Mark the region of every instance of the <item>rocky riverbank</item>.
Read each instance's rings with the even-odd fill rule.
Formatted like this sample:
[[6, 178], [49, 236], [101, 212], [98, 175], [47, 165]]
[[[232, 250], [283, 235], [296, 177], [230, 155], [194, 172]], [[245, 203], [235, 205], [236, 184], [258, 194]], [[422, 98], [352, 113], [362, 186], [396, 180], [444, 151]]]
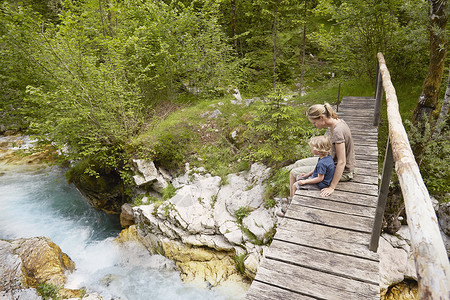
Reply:
[[[261, 260], [276, 230], [279, 219], [276, 214], [280, 204], [276, 201], [267, 201], [264, 194], [271, 170], [262, 165], [255, 164], [247, 171], [229, 175], [224, 178], [209, 175], [203, 168], [191, 168], [187, 164], [184, 173], [176, 177], [157, 167], [151, 161], [141, 160], [134, 160], [134, 203], [122, 204], [121, 223], [126, 228], [115, 241], [126, 244], [131, 241], [137, 241], [146, 247], [148, 254], [160, 254], [170, 259], [184, 281], [195, 283], [204, 287], [233, 285], [240, 286], [244, 293], [255, 276]], [[36, 288], [36, 282], [64, 284], [64, 279], [61, 275], [73, 269], [69, 258], [60, 252], [52, 259], [49, 255], [43, 258], [49, 262], [30, 261], [24, 262], [11, 245], [35, 245], [26, 248], [34, 254], [41, 248], [59, 248], [46, 238], [39, 237], [27, 242], [23, 240], [11, 241], [1, 241], [0, 246], [2, 266], [9, 261], [9, 267], [2, 268], [2, 285], [0, 289], [0, 296], [18, 292], [28, 295]], [[396, 235], [383, 234], [380, 240], [380, 286], [382, 299], [417, 299], [416, 273], [410, 246], [408, 229], [404, 225]], [[41, 155], [26, 154], [29, 142], [19, 142], [24, 137], [9, 137], [8, 142], [0, 140], [0, 162], [4, 167], [14, 165], [37, 167], [48, 159], [48, 152]], [[36, 279], [26, 279], [16, 274], [18, 266], [26, 264], [37, 269], [43, 265], [59, 266], [59, 274], [52, 271], [42, 271], [49, 276], [46, 280], [36, 271], [20, 271], [33, 275]], [[449, 223], [445, 204], [436, 206], [441, 226]], [[174, 193], [169, 199], [163, 200], [162, 195], [168, 187], [173, 187]], [[448, 245], [448, 236], [443, 234], [444, 242]], [[24, 152], [17, 156], [17, 150]], [[63, 298], [73, 297], [68, 294]]]

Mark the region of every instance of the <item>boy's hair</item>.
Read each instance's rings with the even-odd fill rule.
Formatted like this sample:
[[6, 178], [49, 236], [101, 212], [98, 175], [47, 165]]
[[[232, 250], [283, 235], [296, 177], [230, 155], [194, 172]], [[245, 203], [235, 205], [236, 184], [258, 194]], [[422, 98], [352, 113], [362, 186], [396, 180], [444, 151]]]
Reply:
[[320, 154], [325, 156], [331, 153], [331, 142], [328, 136], [324, 135], [322, 136], [316, 136], [311, 138], [309, 144], [311, 148], [319, 152]]

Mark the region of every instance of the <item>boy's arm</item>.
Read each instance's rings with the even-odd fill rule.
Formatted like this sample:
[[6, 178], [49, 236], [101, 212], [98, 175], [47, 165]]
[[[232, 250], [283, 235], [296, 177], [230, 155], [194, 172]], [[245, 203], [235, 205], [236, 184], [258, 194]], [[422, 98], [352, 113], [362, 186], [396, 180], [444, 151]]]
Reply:
[[325, 174], [318, 174], [318, 176], [310, 179], [300, 180], [297, 182], [301, 185], [308, 184], [315, 184], [320, 182], [323, 181], [324, 177]]
[[301, 176], [305, 178], [307, 178], [313, 174], [314, 170], [311, 171], [307, 173], [302, 173]]

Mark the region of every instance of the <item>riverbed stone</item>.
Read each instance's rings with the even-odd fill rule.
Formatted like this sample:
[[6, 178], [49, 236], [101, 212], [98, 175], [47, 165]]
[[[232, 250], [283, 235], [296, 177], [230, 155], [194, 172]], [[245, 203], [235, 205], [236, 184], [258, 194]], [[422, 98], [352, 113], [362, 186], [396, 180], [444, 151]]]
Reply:
[[125, 228], [130, 226], [134, 224], [135, 222], [135, 220], [133, 212], [133, 208], [131, 204], [130, 203], [126, 203], [121, 206], [120, 222], [122, 227]]
[[384, 233], [380, 236], [378, 251], [380, 259], [380, 289], [383, 291], [405, 280], [410, 280], [417, 281], [417, 277], [414, 258], [411, 248], [410, 236], [408, 226], [403, 225], [398, 232], [394, 235]]
[[41, 298], [37, 293], [36, 289], [32, 288], [28, 288], [30, 289], [23, 289], [7, 291], [0, 291], [0, 300], [12, 300], [10, 299], [19, 300], [42, 300], [42, 296]]
[[39, 283], [44, 283], [61, 286], [66, 282], [66, 272], [72, 272], [75, 266], [72, 260], [55, 244], [48, 237], [35, 237], [26, 239], [18, 239], [10, 241], [0, 240], [0, 291], [21, 290], [31, 288], [37, 288]]

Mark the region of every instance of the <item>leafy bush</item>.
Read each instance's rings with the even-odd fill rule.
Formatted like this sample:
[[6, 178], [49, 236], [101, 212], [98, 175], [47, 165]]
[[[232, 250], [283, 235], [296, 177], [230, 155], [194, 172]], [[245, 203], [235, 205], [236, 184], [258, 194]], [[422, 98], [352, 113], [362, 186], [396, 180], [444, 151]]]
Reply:
[[62, 288], [57, 286], [56, 285], [44, 283], [40, 283], [37, 288], [37, 293], [45, 300], [51, 299], [56, 300], [61, 298], [59, 297], [58, 296], [58, 291]]
[[294, 149], [304, 140], [309, 138], [315, 131], [298, 109], [288, 103], [288, 97], [280, 90], [275, 90], [268, 96], [268, 100], [261, 104], [254, 116], [248, 123], [249, 130], [246, 132], [246, 136], [250, 141], [251, 145], [248, 150], [248, 154], [252, 159], [250, 160], [261, 161], [269, 165], [280, 165], [282, 162], [293, 158]]
[[236, 218], [238, 222], [238, 223], [242, 223], [243, 219], [248, 216], [251, 212], [252, 211], [251, 208], [247, 207], [241, 207], [235, 211], [234, 215]]
[[422, 134], [408, 119], [404, 122], [408, 129], [408, 135], [411, 147], [414, 147], [417, 143], [424, 147], [424, 151], [423, 155], [418, 163], [422, 177], [427, 188], [430, 193], [441, 197], [450, 192], [450, 169], [447, 164], [450, 160], [450, 131], [444, 131], [438, 136], [434, 135], [428, 122], [424, 124], [425, 132]]
[[167, 187], [165, 188], [164, 189], [162, 193], [163, 200], [167, 200], [175, 196], [176, 191], [175, 187], [171, 184], [169, 183]]

